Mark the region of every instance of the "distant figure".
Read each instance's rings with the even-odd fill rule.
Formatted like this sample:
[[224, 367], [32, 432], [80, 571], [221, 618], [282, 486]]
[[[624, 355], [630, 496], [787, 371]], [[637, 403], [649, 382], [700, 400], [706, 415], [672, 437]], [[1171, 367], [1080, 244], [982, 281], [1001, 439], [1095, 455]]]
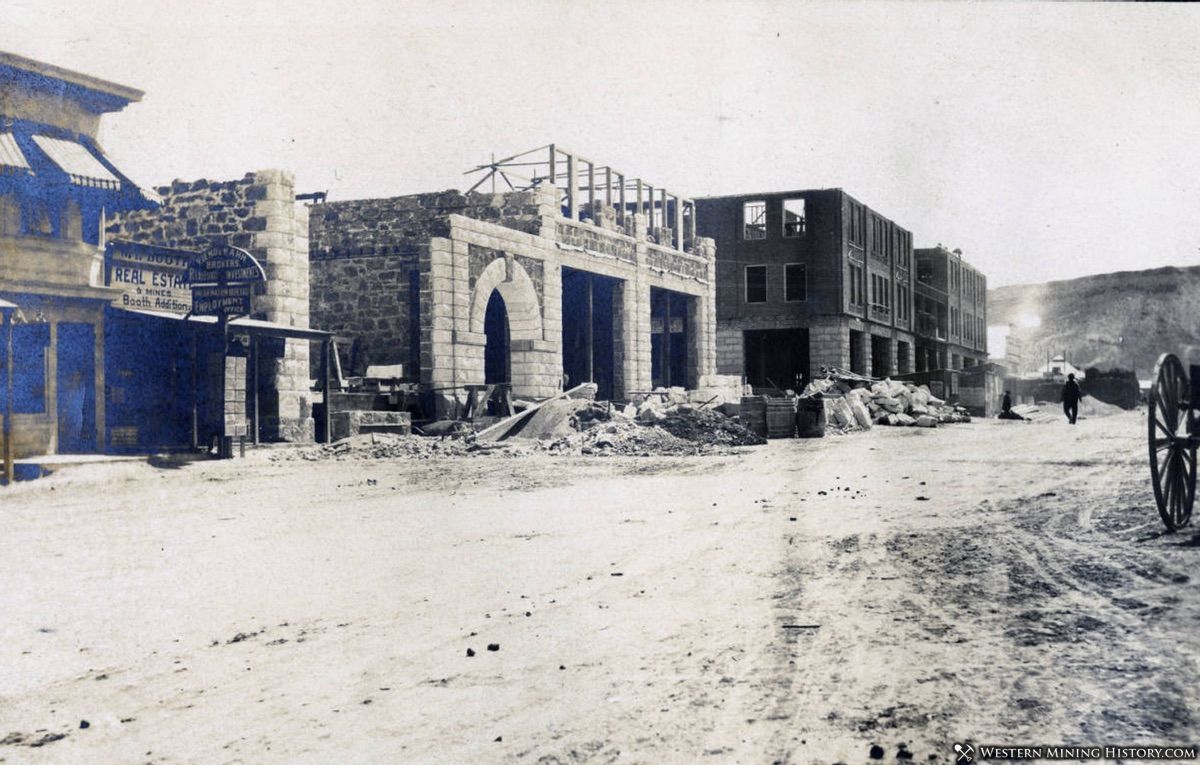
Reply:
[[1071, 373], [1064, 385], [1062, 391], [1062, 402], [1064, 412], [1068, 419], [1070, 424], [1075, 424], [1078, 414], [1078, 404], [1082, 395], [1080, 387], [1075, 379], [1075, 375]]
[[1012, 410], [1012, 400], [1009, 391], [1005, 391], [1002, 401], [1002, 408], [998, 418], [1000, 419], [1023, 420], [1026, 419]]

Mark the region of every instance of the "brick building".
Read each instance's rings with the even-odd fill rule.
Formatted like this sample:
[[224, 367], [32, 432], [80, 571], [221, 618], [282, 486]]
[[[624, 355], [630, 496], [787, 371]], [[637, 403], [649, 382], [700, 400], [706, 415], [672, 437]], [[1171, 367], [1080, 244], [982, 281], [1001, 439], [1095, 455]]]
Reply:
[[987, 347], [986, 276], [963, 259], [960, 250], [949, 251], [940, 246], [916, 250], [917, 282], [915, 289], [917, 346], [916, 371], [948, 369], [959, 370], [985, 363], [988, 358]]
[[720, 374], [744, 374], [752, 385], [791, 388], [829, 366], [880, 377], [913, 371], [913, 291], [912, 234], [838, 188], [705, 198], [696, 200], [698, 232], [715, 240], [717, 256], [717, 367]]
[[479, 168], [511, 182], [519, 168], [529, 177], [508, 193], [449, 192], [315, 204], [310, 211], [312, 322], [355, 342], [341, 363], [354, 372], [370, 365], [404, 364], [406, 376], [438, 394], [430, 404], [440, 417], [463, 402], [463, 385], [510, 382], [515, 397], [545, 397], [582, 382], [596, 382], [600, 398], [620, 398], [661, 385], [693, 386], [714, 370], [713, 317], [713, 242], [696, 237], [692, 202], [551, 145], [520, 156], [520, 165]]

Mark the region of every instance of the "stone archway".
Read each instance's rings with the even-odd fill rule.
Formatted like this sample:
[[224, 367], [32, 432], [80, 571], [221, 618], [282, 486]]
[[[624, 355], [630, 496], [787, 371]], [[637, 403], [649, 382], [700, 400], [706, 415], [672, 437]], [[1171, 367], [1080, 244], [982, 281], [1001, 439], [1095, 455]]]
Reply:
[[[532, 396], [545, 395], [543, 375], [538, 363], [543, 361], [543, 316], [537, 291], [529, 274], [514, 258], [507, 257], [493, 260], [479, 276], [472, 292], [469, 323], [471, 333], [488, 339], [477, 349], [478, 369], [486, 374], [489, 353], [488, 340], [495, 342], [503, 333], [502, 328], [496, 327], [499, 301], [507, 318], [506, 349], [508, 371], [513, 393], [518, 396]], [[492, 309], [489, 323], [489, 304]], [[492, 299], [498, 294], [500, 301]]]
[[470, 318], [470, 332], [483, 334], [488, 303], [494, 290], [498, 290], [503, 298], [508, 315], [510, 335], [513, 342], [527, 340], [542, 341], [542, 318], [537, 291], [528, 273], [515, 259], [495, 259], [487, 266], [478, 278], [472, 294]]

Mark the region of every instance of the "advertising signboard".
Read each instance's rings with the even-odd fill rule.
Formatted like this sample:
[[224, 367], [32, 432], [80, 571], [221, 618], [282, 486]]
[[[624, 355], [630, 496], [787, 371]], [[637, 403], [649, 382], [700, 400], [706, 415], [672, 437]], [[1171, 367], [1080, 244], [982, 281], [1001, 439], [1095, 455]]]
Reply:
[[196, 315], [218, 316], [224, 319], [235, 316], [244, 316], [252, 313], [253, 295], [262, 293], [265, 288], [265, 272], [256, 259], [245, 250], [232, 246], [220, 245], [200, 254], [192, 261], [188, 276], [192, 291], [192, 301], [191, 312]]
[[111, 302], [114, 307], [182, 314], [188, 313], [192, 306], [192, 296], [188, 278], [193, 252], [117, 240], [109, 242], [106, 248], [106, 284], [121, 289], [121, 294]]

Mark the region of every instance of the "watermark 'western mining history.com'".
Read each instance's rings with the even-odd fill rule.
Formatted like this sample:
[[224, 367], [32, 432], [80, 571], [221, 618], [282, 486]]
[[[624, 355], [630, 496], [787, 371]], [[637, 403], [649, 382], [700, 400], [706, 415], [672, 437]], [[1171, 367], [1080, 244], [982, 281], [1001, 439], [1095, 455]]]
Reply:
[[1025, 761], [1048, 760], [1056, 761], [1069, 760], [1168, 761], [1197, 760], [1197, 746], [1163, 746], [1141, 745], [1126, 746], [1110, 745], [1095, 746], [1029, 745], [996, 745], [957, 743], [952, 746], [958, 763], [969, 763], [983, 761]]

